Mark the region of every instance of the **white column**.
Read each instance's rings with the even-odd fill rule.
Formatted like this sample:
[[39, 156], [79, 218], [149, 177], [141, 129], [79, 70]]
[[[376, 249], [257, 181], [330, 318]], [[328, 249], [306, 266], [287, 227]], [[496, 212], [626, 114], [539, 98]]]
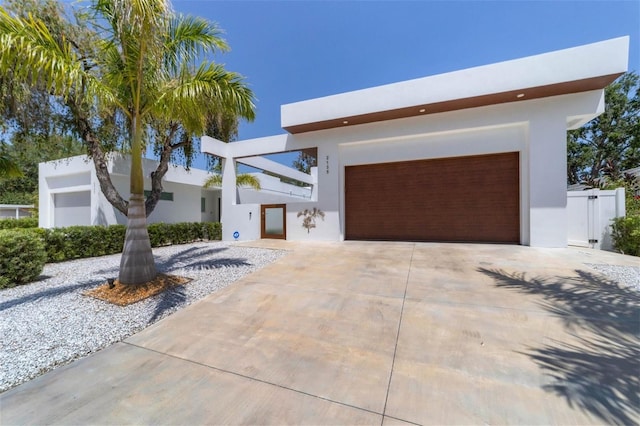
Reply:
[[39, 226], [41, 228], [52, 228], [54, 225], [54, 208], [52, 196], [49, 189], [46, 177], [51, 169], [44, 163], [39, 163], [39, 186], [38, 184], [39, 191], [38, 212]]
[[228, 241], [233, 240], [234, 225], [232, 225], [235, 221], [233, 216], [234, 214], [234, 207], [237, 203], [236, 170], [236, 161], [232, 158], [222, 158], [222, 180], [221, 203], [221, 217], [223, 240]]
[[568, 240], [568, 227], [566, 207], [567, 203], [567, 178], [566, 171], [567, 167], [566, 142], [566, 118], [560, 114], [550, 114], [541, 114], [530, 121], [528, 154], [529, 166], [529, 207], [530, 211], [529, 244], [534, 247], [566, 247]]

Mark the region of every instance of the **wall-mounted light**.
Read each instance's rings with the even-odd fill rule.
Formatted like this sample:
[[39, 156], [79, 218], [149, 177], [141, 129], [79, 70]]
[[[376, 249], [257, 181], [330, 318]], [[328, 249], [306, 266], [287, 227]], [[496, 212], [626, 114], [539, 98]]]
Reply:
[[249, 216], [250, 221], [252, 217], [252, 213], [250, 210], [249, 215]]
[[423, 108], [419, 110], [420, 113], [424, 113], [426, 110], [427, 109]]
[[348, 124], [349, 123], [348, 120], [344, 120], [343, 123], [344, 124]]
[[517, 98], [522, 98], [526, 95], [523, 93], [519, 93], [518, 95], [517, 93]]

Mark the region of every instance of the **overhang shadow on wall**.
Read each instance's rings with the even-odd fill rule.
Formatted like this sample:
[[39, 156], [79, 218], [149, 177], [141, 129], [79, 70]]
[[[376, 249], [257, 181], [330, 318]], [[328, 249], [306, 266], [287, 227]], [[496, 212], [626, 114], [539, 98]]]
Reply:
[[579, 346], [557, 341], [535, 348], [528, 348], [523, 354], [529, 356], [551, 378], [551, 383], [542, 387], [547, 391], [562, 397], [572, 406], [588, 411], [606, 423], [617, 424], [637, 424], [640, 416], [640, 293], [601, 276], [577, 269], [575, 277], [526, 277], [524, 273], [512, 273], [498, 269], [478, 268], [478, 271], [494, 279], [497, 287], [509, 289], [530, 295], [542, 296], [541, 307], [562, 320], [568, 333], [595, 336], [578, 338]]

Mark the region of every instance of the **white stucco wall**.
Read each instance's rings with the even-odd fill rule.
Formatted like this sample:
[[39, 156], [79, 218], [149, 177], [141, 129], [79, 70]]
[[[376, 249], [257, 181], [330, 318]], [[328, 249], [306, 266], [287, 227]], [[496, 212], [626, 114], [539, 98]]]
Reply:
[[[521, 244], [545, 247], [564, 247], [567, 243], [566, 216], [566, 131], [571, 117], [596, 115], [604, 110], [603, 90], [463, 110], [307, 133], [300, 135], [283, 135], [246, 141], [238, 145], [238, 151], [250, 156], [279, 149], [288, 150], [318, 147], [317, 203], [287, 203], [287, 238], [298, 240], [344, 240], [344, 167], [353, 165], [510, 152], [520, 152]], [[260, 223], [254, 219], [250, 223], [248, 213], [252, 210], [252, 217], [259, 213], [259, 206], [238, 205], [233, 192], [223, 210], [222, 223], [230, 222], [230, 227], [223, 226], [223, 238], [233, 240], [233, 231], [239, 231], [241, 241], [260, 238]], [[302, 218], [297, 217], [298, 212], [316, 206], [325, 213], [325, 219], [317, 222], [317, 227], [309, 232], [301, 226]]]
[[[95, 171], [93, 163], [87, 160], [86, 156], [78, 156], [52, 162], [39, 164], [39, 226], [47, 228], [57, 226], [126, 224], [127, 218], [112, 206], [102, 193]], [[173, 192], [173, 201], [159, 200], [154, 210], [148, 217], [148, 223], [161, 222], [169, 223], [182, 222], [217, 221], [218, 215], [218, 199], [220, 195], [220, 189], [203, 190], [201, 186], [207, 176], [206, 171], [195, 169], [187, 171], [183, 168], [171, 165], [163, 181], [163, 192]], [[109, 168], [112, 182], [117, 191], [127, 200], [129, 196], [129, 158], [117, 156], [109, 161]], [[60, 210], [62, 199], [67, 205], [74, 195], [59, 196], [58, 194], [89, 194], [90, 204], [90, 213], [88, 219], [83, 212], [82, 217], [74, 218], [71, 207], [62, 207], [67, 210]], [[146, 158], [143, 163], [145, 177], [145, 190], [151, 190], [150, 174], [155, 168], [157, 163]], [[207, 200], [207, 212], [201, 213], [201, 198], [203, 194]], [[58, 217], [56, 220], [56, 195], [58, 199]]]

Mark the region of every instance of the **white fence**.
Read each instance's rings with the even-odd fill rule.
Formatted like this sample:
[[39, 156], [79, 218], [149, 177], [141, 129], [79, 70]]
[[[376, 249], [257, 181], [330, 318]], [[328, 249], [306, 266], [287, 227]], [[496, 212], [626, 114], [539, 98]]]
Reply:
[[607, 250], [613, 250], [610, 225], [613, 218], [625, 216], [625, 188], [619, 188], [615, 190], [601, 190], [595, 189], [583, 191], [569, 191], [567, 200], [568, 224], [568, 245], [586, 247]]

